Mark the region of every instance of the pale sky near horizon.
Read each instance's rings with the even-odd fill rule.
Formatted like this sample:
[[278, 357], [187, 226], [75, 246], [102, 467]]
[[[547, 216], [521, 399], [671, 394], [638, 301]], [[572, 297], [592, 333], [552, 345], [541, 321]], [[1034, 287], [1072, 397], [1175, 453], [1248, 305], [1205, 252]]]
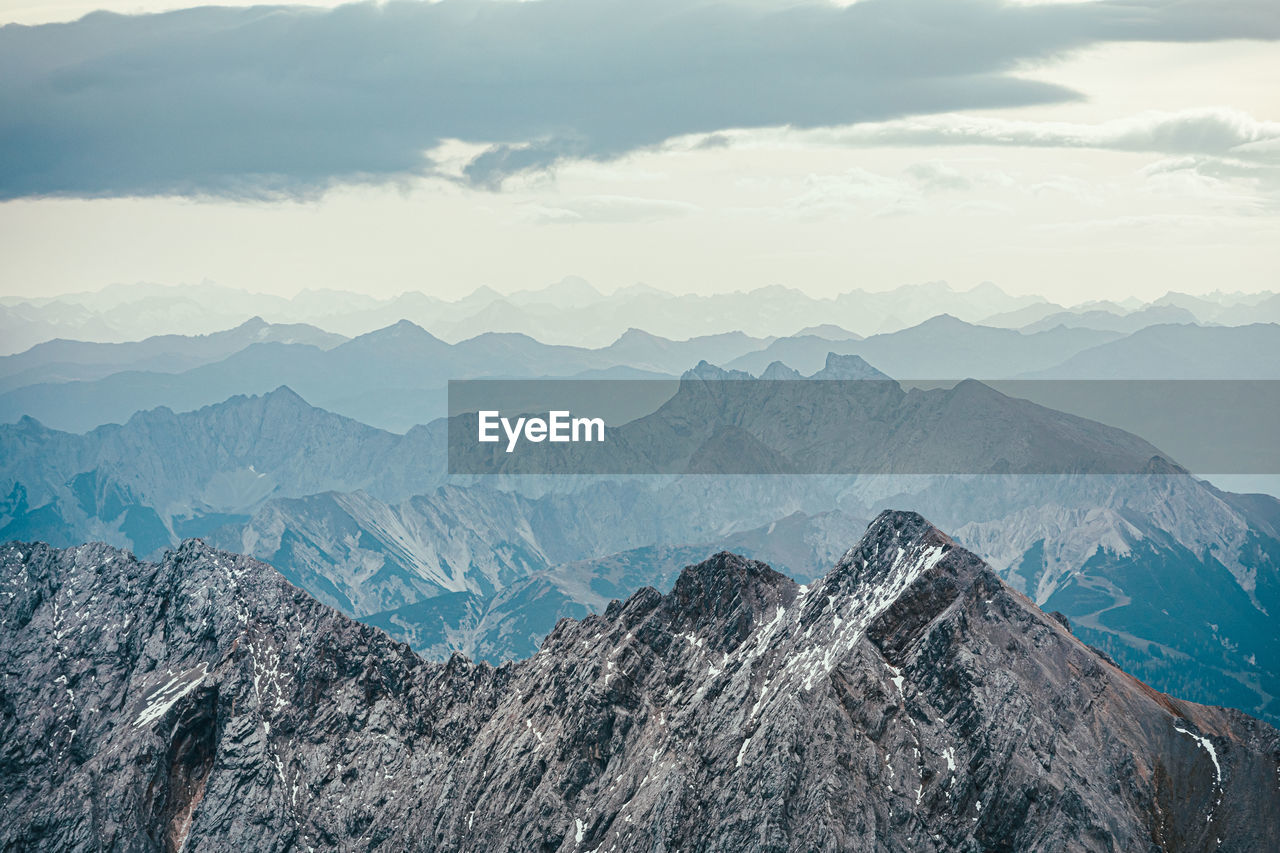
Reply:
[[[605, 47], [581, 60], [601, 69], [601, 94], [549, 60], [555, 37], [526, 44], [509, 31], [497, 64], [468, 63], [437, 47], [429, 71], [391, 60], [412, 49], [374, 22], [346, 54], [345, 23], [329, 32], [324, 62], [287, 62], [286, 124], [275, 126], [281, 101], [253, 102], [255, 89], [218, 89], [269, 52], [273, 63], [293, 49], [290, 32], [209, 37], [196, 60], [169, 57], [137, 31], [158, 17], [0, 30], [0, 72], [17, 67], [21, 81], [1, 72], [0, 149], [0, 232], [0, 296], [34, 296], [95, 289], [118, 282], [184, 283], [204, 280], [284, 296], [305, 288], [337, 288], [384, 296], [415, 289], [451, 299], [484, 284], [509, 292], [578, 274], [606, 292], [639, 281], [671, 291], [710, 293], [781, 283], [820, 296], [938, 279], [964, 289], [983, 281], [1069, 303], [1098, 298], [1153, 298], [1167, 291], [1275, 290], [1280, 262], [1280, 58], [1268, 3], [1239, 3], [1239, 16], [1264, 16], [1244, 29], [1272, 40], [1154, 41], [1112, 35], [1053, 41], [1022, 55], [1000, 42], [1010, 7], [977, 0], [958, 4], [994, 31], [990, 39], [969, 38], [926, 79], [918, 68], [896, 69], [891, 51], [858, 65], [831, 46], [830, 67], [805, 68], [806, 45], [775, 51], [767, 39], [714, 46], [714, 62], [727, 68], [765, 50], [778, 70], [751, 83], [750, 99], [725, 109], [725, 122], [751, 116], [754, 129], [736, 130], [694, 110], [701, 96], [718, 109], [717, 89], [691, 82], [687, 99], [651, 90], [679, 86], [684, 30], [653, 29], [616, 63]], [[326, 124], [315, 116], [349, 108], [340, 91], [378, 74], [369, 91], [463, 83], [430, 101], [432, 125], [379, 115], [366, 94], [350, 109], [370, 126]], [[72, 20], [89, 7], [79, 2], [0, 2], [0, 22]], [[156, 80], [129, 77], [135, 67], [160, 69], [175, 78], [177, 95], [202, 105], [193, 117], [148, 112], [167, 95]], [[558, 11], [555, 34], [571, 22], [590, 34], [607, 25], [573, 0], [534, 0]], [[511, 22], [479, 13], [466, 24], [482, 46]], [[427, 139], [430, 169], [402, 168], [403, 147]], [[534, 82], [485, 104], [485, 85], [510, 87], [527, 62]], [[224, 129], [223, 103], [245, 101], [245, 128]], [[169, 3], [91, 3], [127, 13], [174, 7]], [[1051, 84], [1078, 93], [1073, 101], [1022, 86], [1018, 80]], [[609, 112], [613, 85], [624, 86], [637, 107]], [[285, 139], [274, 161], [261, 152], [296, 127], [307, 127], [302, 143]], [[812, 88], [815, 78], [850, 93], [846, 104]], [[904, 0], [907, 11], [942, 14], [925, 0]], [[449, 9], [492, 8], [481, 0], [448, 0]], [[341, 10], [309, 14], [302, 23], [326, 21]], [[1149, 0], [1155, 28], [1166, 4]], [[490, 121], [499, 110], [533, 117]], [[688, 66], [696, 76], [708, 70], [696, 55]], [[22, 79], [50, 94], [24, 94]], [[991, 66], [979, 54], [1009, 52]], [[930, 62], [926, 44], [913, 63]]]

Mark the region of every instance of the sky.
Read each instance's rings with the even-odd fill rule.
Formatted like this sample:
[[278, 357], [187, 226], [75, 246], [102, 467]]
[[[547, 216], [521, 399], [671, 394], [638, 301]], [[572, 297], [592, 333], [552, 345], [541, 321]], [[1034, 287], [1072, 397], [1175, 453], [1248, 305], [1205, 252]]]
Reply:
[[1070, 304], [1089, 299], [1280, 288], [1280, 7], [1269, 0], [1102, 0], [1080, 3], [1008, 3], [991, 0], [862, 0], [849, 6], [779, 0], [450, 0], [318, 7], [180, 8], [178, 3], [1, 2], [0, 77], [0, 296], [40, 296], [139, 281], [175, 284], [205, 281], [287, 296], [308, 288], [334, 288], [387, 296], [411, 289], [451, 299], [484, 285], [511, 292], [577, 274], [606, 291], [640, 282], [676, 292], [712, 293], [783, 283], [818, 296], [942, 279], [964, 289], [985, 281]]

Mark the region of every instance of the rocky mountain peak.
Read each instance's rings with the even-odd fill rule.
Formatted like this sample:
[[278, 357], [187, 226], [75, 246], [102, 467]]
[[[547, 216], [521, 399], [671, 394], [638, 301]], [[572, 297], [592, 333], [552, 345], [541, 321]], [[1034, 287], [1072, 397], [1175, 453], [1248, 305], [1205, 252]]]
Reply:
[[670, 594], [664, 598], [663, 605], [674, 631], [689, 631], [707, 639], [715, 647], [735, 647], [767, 616], [772, 616], [778, 607], [786, 607], [794, 601], [799, 588], [795, 582], [761, 562], [727, 552], [719, 552], [698, 565], [687, 567], [679, 576]]
[[944, 312], [936, 315], [919, 324], [916, 328], [918, 329], [934, 331], [943, 330], [950, 330], [969, 326], [973, 325], [964, 321], [949, 313]]
[[1150, 458], [1141, 473], [1147, 475], [1187, 475], [1189, 472], [1184, 468], [1176, 463], [1171, 461], [1160, 455], [1155, 455]]
[[686, 371], [681, 377], [682, 384], [695, 380], [708, 381], [735, 380], [749, 380], [754, 378], [748, 372], [737, 370], [728, 370], [712, 364], [705, 360], [701, 360], [696, 366]]
[[759, 377], [762, 380], [768, 380], [772, 381], [783, 380], [799, 380], [804, 378], [802, 374], [780, 361], [775, 360], [769, 364]]
[[946, 553], [959, 546], [919, 514], [911, 511], [885, 510], [873, 520], [861, 540], [845, 554], [825, 580], [830, 585], [836, 584], [849, 593], [863, 593], [886, 584], [907, 583], [938, 563]]
[[809, 378], [817, 380], [876, 380], [883, 381], [890, 380], [889, 376], [874, 367], [859, 356], [854, 354], [842, 354], [834, 352], [828, 352], [825, 363], [824, 368]]
[[263, 396], [263, 403], [267, 405], [308, 412], [316, 411], [303, 397], [287, 385], [282, 385]]
[[444, 352], [448, 347], [442, 341], [422, 327], [408, 319], [402, 319], [393, 324], [356, 337], [343, 345], [354, 350], [366, 350], [377, 353], [379, 347], [388, 346], [394, 351], [405, 346], [416, 346], [425, 348], [428, 352]]
[[643, 329], [635, 327], [629, 327], [615, 340], [614, 345], [637, 343], [662, 342], [664, 339]]
[[37, 434], [47, 432], [47, 428], [37, 419], [28, 415], [24, 415], [15, 423], [15, 429], [25, 434]]
[[915, 513], [887, 512], [823, 580], [802, 588], [762, 563], [723, 552], [684, 570], [668, 596], [647, 588], [583, 621], [562, 620], [535, 657], [496, 668], [455, 657], [446, 664], [427, 664], [380, 633], [317, 603], [261, 563], [189, 541], [154, 564], [102, 545], [68, 549], [18, 544], [0, 546], [0, 669], [18, 674], [0, 687], [0, 793], [8, 818], [0, 827], [3, 849], [261, 849], [778, 850], [897, 849], [957, 853], [970, 850], [1267, 849], [1280, 830], [1280, 733], [1240, 713], [1158, 695], [1093, 652]]

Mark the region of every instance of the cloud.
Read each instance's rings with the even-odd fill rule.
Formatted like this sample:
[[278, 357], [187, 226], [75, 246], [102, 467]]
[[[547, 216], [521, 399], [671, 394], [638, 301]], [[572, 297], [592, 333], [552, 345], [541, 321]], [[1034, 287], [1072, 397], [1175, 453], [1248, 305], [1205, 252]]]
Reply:
[[554, 206], [542, 205], [532, 205], [527, 209], [532, 221], [544, 224], [582, 223], [615, 224], [645, 223], [685, 216], [698, 210], [697, 206], [680, 201], [605, 195], [594, 195], [564, 201]]
[[[1280, 208], [1280, 122], [1263, 121], [1237, 109], [1218, 107], [1169, 112], [1150, 111], [1121, 119], [1095, 124], [1031, 121], [956, 115], [921, 117], [835, 129], [822, 129], [798, 134], [807, 142], [824, 145], [877, 146], [949, 146], [972, 145], [1107, 150], [1161, 154], [1163, 158], [1139, 170], [1155, 190], [1174, 196], [1194, 196], [1230, 205], [1241, 212], [1270, 212]], [[1079, 179], [1061, 176], [1031, 186], [1033, 193], [1062, 193], [1084, 204], [1102, 205], [1097, 187]], [[963, 188], [964, 176], [940, 171], [937, 163], [912, 165], [907, 171], [928, 189]]]
[[863, 125], [817, 135], [824, 141], [863, 146], [896, 145], [982, 145], [1065, 148], [1083, 148], [1196, 155], [1275, 156], [1280, 153], [1280, 122], [1260, 121], [1244, 111], [1221, 107], [1169, 112], [1152, 111], [1099, 124], [1030, 121], [955, 115], [946, 115]]
[[960, 172], [947, 164], [938, 162], [927, 162], [910, 165], [905, 171], [927, 189], [936, 190], [965, 190], [971, 188], [973, 184], [971, 180]]
[[1270, 214], [1280, 210], [1280, 157], [1246, 159], [1198, 155], [1186, 155], [1162, 159], [1146, 166], [1142, 171], [1155, 191], [1178, 196], [1196, 196], [1230, 208], [1238, 213], [1255, 213]]
[[938, 113], [1064, 101], [1078, 96], [1066, 88], [1016, 77], [1018, 67], [1099, 42], [1142, 40], [1201, 41], [1239, 37], [1276, 39], [1280, 28], [1271, 0], [1109, 0], [1080, 4], [1024, 5], [987, 0], [866, 0], [844, 7], [814, 0], [586, 0], [393, 2], [320, 10], [301, 7], [199, 8], [142, 17], [95, 13], [69, 24], [0, 27], [0, 197], [176, 195], [255, 199], [308, 196], [338, 183], [394, 181], [433, 173], [435, 166], [426, 153], [449, 139], [487, 147], [464, 168], [462, 180], [493, 188], [514, 172], [544, 169], [568, 158], [606, 160], [683, 135], [762, 127], [831, 127]]
[[1150, 164], [1142, 170], [1143, 175], [1152, 176], [1190, 172], [1217, 179], [1258, 178], [1273, 174], [1275, 170], [1263, 164], [1237, 159], [1189, 155], [1180, 157], [1163, 159]]
[[836, 174], [809, 174], [801, 181], [780, 182], [779, 187], [794, 190], [784, 202], [759, 211], [773, 218], [809, 222], [813, 222], [835, 217], [860, 216], [884, 217], [900, 215], [918, 210], [923, 197], [921, 190], [909, 182], [856, 167]]

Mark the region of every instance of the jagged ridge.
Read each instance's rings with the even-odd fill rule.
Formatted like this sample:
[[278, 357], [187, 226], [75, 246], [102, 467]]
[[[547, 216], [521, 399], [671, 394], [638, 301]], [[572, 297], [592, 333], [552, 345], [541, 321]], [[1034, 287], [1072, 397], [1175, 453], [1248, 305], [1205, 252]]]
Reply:
[[646, 588], [597, 616], [560, 622], [533, 659], [496, 668], [459, 658], [436, 665], [307, 597], [262, 564], [189, 542], [154, 565], [101, 545], [65, 550], [15, 544], [0, 549], [0, 663], [3, 667], [0, 790], [9, 819], [0, 829], [5, 849], [185, 849], [718, 850], [1217, 849], [1257, 849], [1280, 830], [1280, 741], [1275, 730], [1237, 712], [1191, 705], [1158, 694], [1111, 666], [915, 513], [884, 513], [826, 577], [803, 588], [760, 563], [723, 553], [685, 570], [668, 596]]

